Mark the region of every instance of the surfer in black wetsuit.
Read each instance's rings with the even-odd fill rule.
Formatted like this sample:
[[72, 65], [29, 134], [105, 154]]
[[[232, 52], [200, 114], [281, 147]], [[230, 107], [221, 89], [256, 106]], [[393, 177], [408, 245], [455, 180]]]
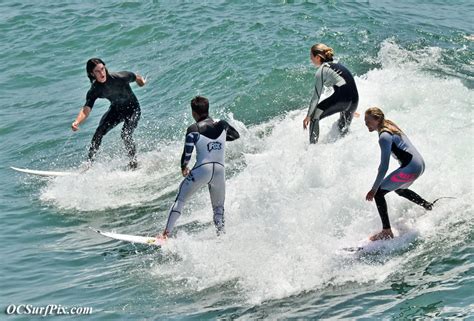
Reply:
[[[316, 75], [316, 81], [313, 94], [307, 114], [303, 122], [303, 128], [305, 129], [309, 126], [309, 132], [310, 144], [314, 144], [318, 141], [319, 133], [319, 121], [324, 118], [339, 112], [340, 116], [338, 123], [338, 127], [342, 136], [346, 134], [358, 105], [359, 98], [357, 88], [353, 77], [349, 70], [341, 64], [333, 62], [333, 49], [323, 44], [316, 44], [311, 47], [311, 60], [317, 68]], [[319, 102], [324, 87], [333, 87], [334, 93], [329, 97], [323, 101]]]
[[132, 170], [137, 167], [136, 148], [132, 135], [138, 124], [141, 112], [139, 102], [128, 83], [135, 82], [141, 87], [145, 85], [146, 80], [139, 75], [128, 71], [114, 72], [109, 72], [105, 66], [105, 64], [100, 58], [92, 58], [87, 61], [86, 67], [87, 75], [91, 82], [91, 86], [86, 96], [86, 101], [72, 125], [72, 130], [77, 131], [80, 125], [89, 115], [97, 98], [106, 98], [111, 103], [108, 111], [103, 115], [92, 139], [89, 151], [88, 158], [89, 162], [93, 161], [96, 153], [100, 146], [102, 139], [109, 131], [120, 123], [124, 122], [121, 135], [130, 159], [129, 166]]

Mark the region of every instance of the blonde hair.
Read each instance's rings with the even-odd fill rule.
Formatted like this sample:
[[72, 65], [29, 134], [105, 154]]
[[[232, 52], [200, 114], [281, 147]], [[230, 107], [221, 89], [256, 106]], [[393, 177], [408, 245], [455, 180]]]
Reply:
[[311, 47], [311, 52], [314, 57], [318, 56], [322, 58], [324, 62], [330, 61], [329, 62], [333, 61], [334, 51], [334, 50], [326, 45], [325, 44], [319, 43], [320, 44], [316, 44]]
[[367, 109], [365, 113], [367, 115], [379, 121], [378, 133], [382, 133], [384, 131], [401, 136], [402, 132], [403, 133], [401, 129], [392, 121], [387, 119], [385, 119], [385, 116], [383, 112], [380, 108], [376, 107], [372, 107], [368, 109]]

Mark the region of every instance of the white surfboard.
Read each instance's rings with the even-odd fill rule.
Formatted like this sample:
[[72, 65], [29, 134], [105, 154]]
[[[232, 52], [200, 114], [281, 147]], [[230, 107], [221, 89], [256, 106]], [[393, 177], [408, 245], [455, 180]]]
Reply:
[[346, 247], [342, 248], [340, 251], [344, 253], [355, 254], [388, 254], [405, 250], [417, 239], [418, 235], [417, 231], [412, 230], [410, 231], [405, 231], [404, 234], [396, 236], [392, 239], [384, 240], [371, 241], [367, 238], [359, 242], [354, 246]]
[[160, 240], [159, 240], [155, 237], [136, 236], [136, 235], [121, 234], [112, 232], [108, 232], [99, 230], [94, 230], [98, 233], [106, 237], [108, 237], [117, 240], [133, 243], [143, 244], [148, 245], [161, 247], [159, 246], [163, 245], [164, 241]]
[[54, 177], [69, 176], [73, 176], [78, 175], [80, 174], [75, 172], [55, 171], [50, 171], [36, 170], [20, 168], [15, 167], [11, 166], [10, 168], [16, 171], [29, 174], [47, 177]]

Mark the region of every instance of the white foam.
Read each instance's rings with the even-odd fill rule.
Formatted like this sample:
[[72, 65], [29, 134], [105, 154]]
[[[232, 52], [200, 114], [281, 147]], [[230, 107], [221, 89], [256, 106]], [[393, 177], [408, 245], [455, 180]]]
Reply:
[[[212, 228], [194, 235], [181, 232], [177, 240], [172, 240], [166, 250], [177, 253], [182, 260], [169, 265], [161, 265], [152, 272], [159, 276], [187, 282], [187, 289], [199, 290], [236, 279], [246, 301], [256, 303], [330, 285], [348, 282], [380, 282], [399, 270], [411, 255], [398, 255], [383, 263], [373, 264], [356, 260], [348, 262], [336, 254], [338, 248], [353, 244], [379, 230], [381, 225], [374, 203], [364, 201], [376, 175], [380, 152], [376, 134], [367, 132], [362, 117], [354, 120], [349, 136], [336, 140], [333, 125], [338, 116], [321, 121], [321, 144], [308, 146], [307, 132], [303, 132], [302, 126], [305, 110], [289, 112], [285, 117], [247, 129], [240, 141], [229, 145], [229, 151], [243, 150], [246, 166], [240, 173], [228, 181], [226, 207], [227, 234], [217, 242], [212, 240]], [[472, 201], [473, 153], [471, 139], [473, 135], [472, 116], [473, 95], [458, 79], [442, 78], [423, 71], [423, 65], [439, 62], [433, 52], [438, 53], [440, 49], [429, 48], [416, 56], [416, 61], [406, 52], [391, 42], [385, 42], [380, 52], [381, 69], [373, 70], [356, 79], [361, 97], [359, 111], [362, 115], [367, 107], [377, 105], [404, 130], [424, 157], [427, 165], [424, 175], [412, 185], [412, 189], [428, 199], [455, 194], [456, 200], [439, 201], [434, 211], [427, 213], [421, 208], [391, 193], [387, 197], [392, 225], [412, 230], [420, 240], [436, 238], [439, 230], [457, 221], [472, 220]], [[200, 205], [193, 208], [193, 216], [204, 221], [211, 221], [210, 208]], [[390, 169], [395, 169], [398, 165], [392, 160]], [[271, 133], [262, 136], [271, 127]]]
[[[178, 157], [177, 152], [169, 147], [170, 153], [149, 152], [139, 156], [140, 165], [139, 169], [132, 171], [126, 169], [127, 159], [119, 158], [108, 161], [99, 161], [83, 174], [73, 177], [60, 177], [49, 181], [42, 191], [40, 197], [44, 201], [64, 209], [73, 209], [81, 211], [92, 211], [119, 208], [125, 206], [136, 206], [150, 202], [176, 190], [177, 183], [180, 179], [179, 167], [170, 165], [171, 161], [175, 166], [175, 160], [171, 160], [172, 156]], [[170, 172], [170, 168], [174, 168], [175, 172]]]
[[[228, 171], [237, 173], [227, 181], [226, 212], [227, 234], [216, 241], [212, 227], [188, 234], [179, 228], [178, 238], [170, 241], [164, 250], [177, 254], [180, 260], [160, 265], [152, 271], [156, 276], [187, 283], [183, 291], [200, 290], [231, 281], [236, 281], [245, 300], [254, 303], [347, 282], [380, 282], [399, 269], [411, 257], [407, 255], [396, 256], [382, 264], [370, 264], [360, 261], [348, 261], [337, 254], [337, 249], [353, 244], [379, 230], [381, 225], [374, 203], [365, 202], [365, 196], [375, 179], [380, 154], [376, 134], [367, 132], [363, 119], [366, 107], [378, 106], [403, 129], [426, 160], [426, 171], [411, 187], [428, 200], [441, 196], [457, 196], [456, 200], [440, 201], [433, 212], [425, 214], [424, 210], [392, 193], [387, 196], [391, 221], [395, 227], [402, 225], [417, 232], [421, 240], [435, 240], [440, 230], [449, 230], [450, 225], [463, 220], [472, 221], [473, 175], [472, 121], [473, 93], [456, 78], [442, 78], [427, 71], [425, 67], [440, 65], [441, 48], [429, 48], [412, 53], [402, 49], [391, 40], [383, 44], [377, 60], [382, 66], [356, 78], [360, 96], [359, 112], [363, 115], [354, 119], [349, 135], [339, 140], [333, 125], [338, 116], [322, 120], [320, 144], [308, 145], [308, 133], [302, 130], [305, 108], [249, 128], [233, 120], [242, 136], [240, 140], [228, 144]], [[176, 189], [182, 178], [176, 170], [176, 161], [180, 156], [182, 140], [163, 146], [168, 153], [149, 152], [141, 155], [142, 168], [133, 172], [117, 171], [117, 162], [103, 164], [77, 179], [60, 178], [50, 181], [42, 192], [41, 198], [60, 207], [82, 210], [99, 210], [149, 202]], [[192, 215], [180, 218], [178, 225], [193, 220], [210, 223], [213, 217], [205, 189], [202, 198], [196, 197], [187, 206]], [[391, 159], [391, 169], [398, 167]]]

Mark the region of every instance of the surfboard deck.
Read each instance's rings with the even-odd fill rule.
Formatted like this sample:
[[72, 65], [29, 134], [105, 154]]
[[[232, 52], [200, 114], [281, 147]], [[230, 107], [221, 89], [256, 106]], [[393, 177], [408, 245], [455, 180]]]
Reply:
[[[392, 239], [384, 240], [370, 241], [368, 238], [360, 241], [354, 246], [343, 247], [339, 249], [339, 252], [350, 253], [350, 254], [359, 253], [387, 253], [405, 249], [418, 238], [418, 231], [407, 229], [406, 227], [397, 231], [397, 229], [394, 229], [396, 236]], [[432, 207], [436, 203], [441, 200], [452, 199], [456, 199], [456, 197], [450, 196], [443, 196], [436, 198], [432, 203]]]
[[35, 170], [23, 168], [19, 168], [11, 166], [10, 168], [16, 171], [24, 173], [29, 174], [46, 177], [55, 177], [70, 176], [74, 176], [79, 175], [79, 173], [73, 172], [57, 171], [53, 171]]
[[413, 230], [408, 231], [404, 231], [403, 233], [396, 236], [392, 239], [372, 241], [371, 242], [368, 238], [360, 241], [355, 245], [341, 248], [340, 252], [348, 254], [387, 254], [395, 252], [402, 251], [406, 249], [416, 240], [418, 236], [418, 232]]
[[152, 246], [156, 246], [160, 247], [162, 246], [164, 242], [160, 240], [158, 240], [154, 237], [149, 237], [133, 235], [110, 232], [99, 230], [94, 230], [98, 233], [103, 236], [113, 239], [131, 243], [142, 244]]
[[352, 247], [344, 247], [340, 249], [343, 251], [347, 251], [345, 252], [353, 253], [358, 252], [364, 250], [364, 247], [362, 246], [354, 246]]

